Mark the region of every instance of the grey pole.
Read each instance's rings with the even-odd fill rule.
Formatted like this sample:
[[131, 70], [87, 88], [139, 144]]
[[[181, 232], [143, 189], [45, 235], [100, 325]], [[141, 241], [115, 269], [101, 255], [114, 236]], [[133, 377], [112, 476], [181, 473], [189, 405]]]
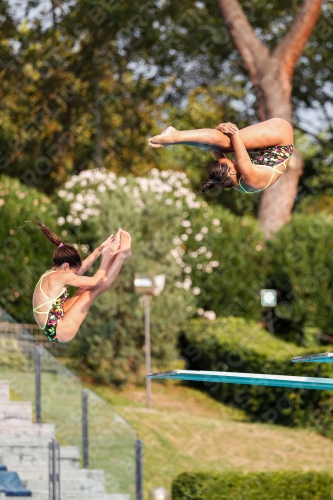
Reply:
[[41, 396], [41, 355], [39, 346], [36, 346], [35, 349], [35, 395], [36, 417], [36, 421], [39, 425], [42, 421], [42, 417]]
[[[145, 310], [145, 349], [146, 371], [146, 376], [151, 372], [151, 357], [150, 334], [150, 295], [145, 294], [144, 298]], [[149, 410], [151, 407], [151, 379], [146, 377], [146, 405]]]
[[60, 500], [60, 449], [59, 444], [54, 438], [49, 444], [49, 500]]
[[82, 391], [82, 436], [83, 458], [83, 468], [89, 468], [89, 448], [88, 425], [88, 391], [84, 389]]
[[273, 317], [273, 309], [272, 307], [268, 307], [267, 310], [267, 325], [268, 331], [272, 334], [274, 334]]
[[137, 440], [135, 446], [135, 489], [136, 493], [135, 498], [135, 500], [142, 500], [144, 499], [143, 492], [143, 441], [141, 440]]

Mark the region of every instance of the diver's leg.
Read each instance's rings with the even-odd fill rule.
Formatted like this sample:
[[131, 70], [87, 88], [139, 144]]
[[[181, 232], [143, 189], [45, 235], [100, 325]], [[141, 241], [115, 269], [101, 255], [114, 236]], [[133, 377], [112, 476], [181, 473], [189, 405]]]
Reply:
[[[161, 134], [150, 139], [149, 144], [153, 147], [163, 147], [166, 145], [180, 144], [194, 146], [218, 152], [233, 151], [230, 137], [215, 129], [201, 129], [182, 131], [178, 131], [173, 127], [169, 127]], [[250, 126], [240, 130], [240, 134], [246, 149], [254, 149], [272, 146], [290, 145], [293, 141], [293, 131], [291, 125], [285, 120], [278, 118], [274, 118], [269, 120]]]
[[64, 304], [64, 309], [65, 313], [63, 317], [59, 322], [57, 326], [56, 336], [61, 343], [68, 342], [73, 339], [86, 316], [94, 300], [102, 293], [108, 290], [112, 285], [120, 271], [124, 262], [124, 257], [118, 254], [116, 257], [112, 266], [108, 268], [106, 281], [96, 287], [88, 288], [80, 288], [72, 298], [67, 300]]
[[271, 146], [286, 146], [293, 143], [293, 130], [291, 125], [285, 120], [278, 118], [273, 118], [245, 128], [240, 130], [240, 136], [247, 150], [252, 149], [263, 148]]
[[221, 132], [215, 129], [208, 129], [210, 128], [192, 130], [180, 131], [176, 130], [175, 128], [170, 126], [162, 132], [162, 134], [155, 136], [149, 140], [149, 145], [156, 148], [168, 145], [182, 144], [220, 152], [226, 149], [232, 149], [230, 138]]

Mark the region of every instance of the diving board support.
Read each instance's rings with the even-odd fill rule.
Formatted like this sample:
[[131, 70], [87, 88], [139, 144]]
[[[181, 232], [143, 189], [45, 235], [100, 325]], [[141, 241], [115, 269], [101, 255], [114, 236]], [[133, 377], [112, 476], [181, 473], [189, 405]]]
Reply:
[[333, 379], [328, 378], [305, 377], [277, 375], [258, 374], [246, 373], [226, 372], [204, 371], [178, 370], [167, 371], [148, 374], [148, 377], [152, 379], [164, 379], [183, 380], [222, 383], [280, 387], [307, 389], [324, 390], [333, 390]]

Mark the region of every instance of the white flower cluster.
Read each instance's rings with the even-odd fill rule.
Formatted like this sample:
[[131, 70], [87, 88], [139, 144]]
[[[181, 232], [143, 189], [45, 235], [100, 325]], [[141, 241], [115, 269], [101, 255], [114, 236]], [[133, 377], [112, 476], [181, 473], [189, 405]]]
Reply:
[[[65, 200], [71, 203], [70, 208], [70, 214], [67, 216], [66, 221], [75, 225], [80, 225], [82, 221], [86, 220], [91, 216], [99, 216], [99, 211], [98, 207], [100, 204], [99, 193], [121, 189], [135, 200], [138, 208], [144, 208], [141, 193], [149, 193], [154, 195], [156, 200], [160, 201], [164, 199], [165, 205], [170, 205], [175, 204], [177, 208], [199, 209], [202, 203], [196, 199], [196, 195], [191, 189], [189, 185], [189, 181], [185, 173], [170, 171], [163, 171], [161, 172], [156, 169], [152, 169], [147, 177], [141, 177], [133, 178], [133, 182], [129, 182], [129, 177], [117, 176], [113, 172], [109, 172], [103, 169], [95, 169], [81, 172], [79, 175], [74, 176], [65, 184], [64, 189], [59, 190], [58, 195]], [[59, 218], [58, 224], [61, 225], [65, 223], [64, 218]], [[80, 190], [78, 194], [74, 194], [78, 187]]]
[[[191, 276], [192, 267], [184, 262], [182, 258], [185, 252], [183, 246], [193, 232], [189, 218], [189, 212], [206, 206], [205, 201], [199, 201], [190, 187], [190, 183], [185, 173], [168, 170], [161, 172], [153, 168], [146, 177], [119, 176], [104, 169], [84, 170], [78, 175], [73, 176], [58, 193], [59, 197], [70, 203], [70, 212], [66, 218], [59, 216], [58, 223], [61, 227], [66, 222], [79, 226], [82, 222], [94, 216], [98, 216], [100, 212], [100, 195], [108, 191], [123, 190], [135, 203], [138, 210], [145, 208], [144, 195], [153, 196], [156, 200], [169, 206], [174, 204], [182, 213], [182, 219], [183, 234], [175, 236], [173, 240], [174, 247], [167, 257], [174, 260], [180, 267], [179, 277], [185, 272], [184, 280], [176, 282], [175, 286], [190, 291], [192, 284]], [[195, 258], [203, 253], [208, 261], [203, 265], [199, 263], [196, 267], [208, 273], [212, 271], [214, 267], [218, 267], [219, 261], [210, 261], [212, 253], [204, 245], [196, 252], [192, 252], [191, 257]], [[202, 241], [210, 230], [204, 225], [194, 237], [196, 241]], [[200, 310], [199, 314], [212, 319], [215, 313], [211, 311], [204, 312]], [[202, 292], [199, 287], [193, 287], [192, 292], [195, 296]], [[219, 229], [220, 221], [214, 218], [211, 223]], [[211, 218], [208, 211], [203, 215], [207, 219]]]

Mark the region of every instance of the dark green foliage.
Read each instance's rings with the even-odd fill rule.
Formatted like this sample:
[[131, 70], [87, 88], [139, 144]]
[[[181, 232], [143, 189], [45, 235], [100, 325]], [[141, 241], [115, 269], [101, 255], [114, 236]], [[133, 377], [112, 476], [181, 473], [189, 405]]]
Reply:
[[[246, 321], [240, 318], [222, 318], [213, 322], [202, 320], [192, 320], [188, 325], [182, 339], [182, 353], [187, 362], [187, 368], [193, 370], [202, 370], [225, 371], [248, 373], [260, 373], [299, 376], [318, 377], [329, 377], [333, 375], [333, 369], [330, 364], [304, 363], [291, 363], [291, 357], [313, 352], [319, 352], [323, 349], [308, 349], [297, 347], [273, 337], [252, 321]], [[229, 384], [209, 383], [196, 383], [196, 385], [220, 401], [243, 409], [259, 421], [292, 426], [305, 426], [314, 428], [320, 432], [326, 434], [328, 427], [327, 423], [328, 419], [333, 423], [327, 406], [330, 401], [331, 392], [325, 391], [253, 386]]]
[[52, 257], [55, 247], [49, 242], [34, 223], [24, 223], [27, 219], [33, 217], [37, 218], [57, 232], [58, 228], [56, 222], [57, 210], [48, 197], [31, 188], [26, 187], [16, 180], [1, 175], [0, 180], [0, 216], [1, 220], [0, 235], [1, 246], [0, 251], [0, 305], [18, 321], [24, 323], [33, 323], [32, 305], [32, 297], [34, 288], [41, 274], [52, 266]]
[[328, 474], [313, 472], [292, 472], [266, 472], [242, 474], [238, 473], [211, 473], [207, 472], [191, 473], [182, 473], [172, 482], [172, 500], [275, 500], [328, 500], [333, 498], [333, 478]]
[[218, 206], [213, 207], [207, 206], [195, 212], [191, 218], [190, 234], [184, 228], [184, 233], [188, 234], [188, 239], [183, 243], [186, 252], [182, 259], [191, 267], [191, 278], [193, 285], [201, 290], [197, 298], [198, 307], [208, 310], [213, 310], [217, 316], [240, 316], [260, 320], [262, 311], [259, 299], [259, 292], [265, 285], [265, 277], [262, 271], [262, 250], [264, 246], [263, 235], [258, 223], [251, 217], [238, 217]]
[[291, 219], [290, 223], [280, 230], [276, 237], [267, 243], [264, 268], [267, 279], [271, 286], [279, 291], [278, 305], [274, 311], [276, 316], [275, 327], [278, 332], [293, 331], [301, 336], [303, 328], [314, 327], [328, 335], [333, 335], [333, 277], [332, 273], [333, 265], [332, 239], [333, 223], [331, 215], [321, 213], [317, 215], [296, 215]]

